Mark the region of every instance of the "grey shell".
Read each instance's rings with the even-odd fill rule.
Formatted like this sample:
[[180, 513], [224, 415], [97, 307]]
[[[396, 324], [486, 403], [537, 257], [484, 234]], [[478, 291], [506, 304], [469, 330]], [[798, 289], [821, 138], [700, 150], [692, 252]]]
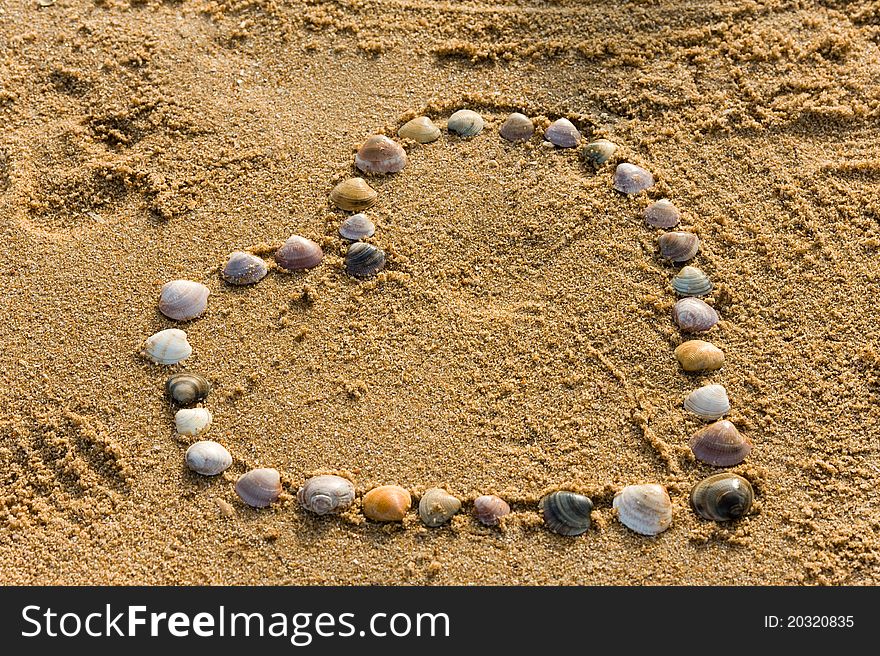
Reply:
[[384, 267], [386, 259], [384, 251], [374, 245], [363, 242], [356, 242], [349, 247], [345, 259], [346, 270], [348, 274], [357, 277], [368, 277], [376, 274]]
[[341, 224], [339, 230], [340, 235], [345, 239], [356, 241], [372, 236], [375, 232], [375, 225], [365, 214], [359, 213], [346, 218]]
[[754, 498], [754, 491], [749, 481], [742, 477], [732, 473], [726, 472], [710, 476], [697, 483], [693, 488], [690, 497], [691, 504], [695, 512], [704, 519], [722, 522], [739, 519], [747, 514], [751, 508]]
[[620, 163], [616, 169], [613, 178], [613, 186], [615, 190], [625, 194], [635, 194], [648, 189], [654, 185], [654, 178], [652, 174], [644, 168], [628, 163]]
[[298, 491], [297, 496], [298, 501], [303, 508], [320, 515], [343, 512], [351, 506], [355, 498], [355, 490], [351, 481], [342, 477], [333, 475], [321, 475], [307, 479]]
[[177, 405], [185, 406], [193, 404], [203, 400], [207, 397], [211, 390], [211, 384], [205, 377], [197, 373], [184, 371], [171, 375], [166, 381], [166, 391]]
[[263, 259], [250, 253], [242, 251], [234, 251], [229, 257], [221, 273], [222, 278], [227, 282], [234, 285], [246, 285], [253, 284], [261, 280], [267, 275], [268, 267]]
[[541, 508], [546, 526], [551, 530], [564, 536], [575, 536], [586, 532], [590, 526], [593, 503], [589, 498], [583, 495], [568, 491], [558, 491], [549, 494], [541, 500]]

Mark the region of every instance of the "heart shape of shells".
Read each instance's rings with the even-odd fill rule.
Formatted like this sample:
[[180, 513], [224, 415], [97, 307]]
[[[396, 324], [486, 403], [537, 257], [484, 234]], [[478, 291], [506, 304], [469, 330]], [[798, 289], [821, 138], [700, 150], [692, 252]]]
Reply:
[[[220, 443], [202, 438], [213, 422], [210, 410], [199, 405], [208, 398], [212, 385], [201, 373], [177, 371], [166, 380], [166, 393], [179, 408], [174, 419], [178, 435], [199, 438], [187, 449], [183, 459], [191, 471], [203, 476], [218, 476], [233, 464], [233, 455]], [[709, 424], [692, 435], [687, 442], [696, 460], [715, 467], [730, 467], [741, 463], [749, 454], [753, 444], [725, 417], [731, 406], [724, 386], [710, 383], [692, 391], [684, 401], [684, 408]], [[340, 222], [339, 235], [348, 245], [345, 260], [346, 273], [358, 279], [374, 276], [386, 266], [386, 253], [365, 240], [374, 234], [376, 227], [364, 212], [377, 203], [378, 194], [363, 177], [352, 177], [334, 186], [328, 199], [339, 211], [352, 213]], [[638, 535], [655, 536], [669, 528], [673, 520], [673, 504], [666, 487], [657, 483], [627, 485], [617, 492], [611, 505], [621, 524]], [[700, 518], [718, 522], [735, 521], [748, 514], [755, 494], [749, 481], [729, 471], [709, 476], [692, 487], [689, 506]], [[721, 320], [715, 308], [701, 298], [714, 288], [708, 276], [696, 266], [686, 265], [670, 281], [671, 290], [681, 298], [674, 305], [672, 318], [683, 334], [708, 333]], [[647, 227], [662, 230], [657, 241], [659, 254], [667, 263], [685, 263], [694, 259], [701, 249], [698, 235], [680, 227], [682, 212], [667, 198], [649, 203], [642, 215]], [[594, 500], [573, 490], [556, 490], [544, 495], [536, 509], [549, 530], [561, 536], [577, 536], [590, 531]], [[301, 509], [320, 516], [351, 512], [358, 496], [353, 482], [345, 477], [324, 474], [303, 480], [295, 495]], [[191, 280], [172, 280], [162, 286], [157, 307], [167, 318], [182, 322], [197, 319], [207, 310], [209, 291], [205, 285]], [[357, 151], [353, 165], [365, 175], [389, 175], [400, 171], [409, 163], [405, 148], [386, 134], [368, 136]], [[411, 512], [413, 501], [410, 491], [397, 485], [383, 485], [367, 491], [361, 498], [360, 511], [373, 522], [401, 522]], [[234, 482], [235, 493], [251, 508], [266, 508], [280, 498], [285, 483], [279, 470], [264, 467], [249, 470]], [[141, 353], [159, 366], [177, 365], [193, 353], [184, 331], [173, 327], [147, 337]], [[284, 270], [295, 271], [319, 267], [324, 257], [320, 245], [304, 236], [292, 234], [274, 254], [275, 264]], [[726, 360], [723, 351], [705, 340], [684, 340], [673, 352], [683, 371], [697, 374], [719, 370]], [[429, 488], [418, 500], [418, 514], [424, 525], [434, 528], [447, 524], [463, 508], [463, 502], [443, 488]], [[271, 269], [260, 255], [239, 249], [228, 256], [220, 275], [229, 285], [256, 285]], [[625, 196], [641, 195], [655, 185], [655, 175], [636, 163], [618, 162], [610, 178], [611, 187]], [[475, 520], [488, 527], [502, 526], [513, 510], [505, 499], [487, 493], [467, 503]], [[443, 134], [429, 116], [419, 116], [401, 125], [397, 136], [426, 148]], [[476, 138], [487, 126], [478, 112], [462, 108], [447, 118], [446, 130], [460, 138]], [[549, 124], [542, 137], [557, 148], [578, 148], [584, 140], [579, 129], [564, 116]], [[498, 136], [516, 145], [532, 140], [537, 125], [523, 113], [512, 113], [501, 125]], [[582, 159], [599, 174], [615, 156], [619, 147], [605, 138], [583, 145]]]

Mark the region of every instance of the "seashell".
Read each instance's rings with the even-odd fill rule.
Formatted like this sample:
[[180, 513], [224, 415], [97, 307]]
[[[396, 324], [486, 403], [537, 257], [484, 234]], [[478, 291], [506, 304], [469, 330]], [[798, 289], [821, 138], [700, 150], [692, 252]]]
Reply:
[[684, 262], [689, 260], [696, 256], [700, 246], [700, 241], [696, 234], [685, 232], [670, 232], [662, 234], [658, 239], [661, 256], [673, 262]]
[[673, 308], [672, 315], [675, 322], [683, 332], [690, 333], [704, 332], [710, 330], [719, 320], [718, 313], [710, 306], [700, 299], [688, 297], [678, 300]]
[[461, 508], [461, 504], [460, 500], [449, 494], [446, 490], [439, 488], [431, 488], [424, 493], [419, 503], [419, 514], [422, 521], [426, 526], [433, 527], [437, 527], [449, 521]]
[[499, 131], [500, 136], [509, 141], [514, 142], [523, 142], [529, 140], [533, 134], [535, 130], [533, 122], [526, 116], [520, 113], [513, 112], [501, 127]]
[[615, 153], [618, 147], [613, 142], [603, 139], [601, 139], [590, 143], [586, 146], [583, 152], [585, 161], [595, 167], [598, 167], [606, 163]]
[[476, 498], [474, 502], [474, 515], [483, 524], [489, 526], [496, 526], [502, 518], [510, 513], [510, 507], [504, 500], [497, 496], [493, 495], [484, 495]]
[[710, 421], [718, 419], [730, 411], [730, 403], [725, 388], [719, 384], [710, 384], [693, 391], [685, 398], [684, 407], [704, 420]]
[[440, 129], [435, 126], [429, 117], [425, 116], [420, 116], [409, 121], [402, 126], [398, 131], [398, 135], [402, 138], [408, 138], [422, 144], [430, 143], [438, 139], [441, 133]]
[[563, 148], [573, 148], [577, 146], [581, 139], [581, 134], [573, 124], [568, 119], [560, 118], [553, 122], [545, 131], [544, 138], [555, 146]]
[[323, 252], [320, 246], [312, 240], [293, 234], [275, 253], [275, 261], [283, 268], [289, 270], [300, 270], [312, 268], [320, 264], [323, 258]]
[[176, 364], [188, 358], [192, 353], [192, 348], [188, 343], [185, 331], [178, 329], [167, 329], [158, 332], [148, 338], [143, 345], [143, 354], [157, 364], [168, 365]]
[[205, 377], [199, 374], [190, 372], [181, 372], [171, 375], [166, 381], [166, 391], [171, 398], [178, 404], [182, 406], [190, 405], [205, 399], [211, 390], [211, 384]]
[[651, 536], [656, 535], [668, 529], [672, 521], [672, 503], [665, 487], [659, 484], [627, 485], [614, 497], [612, 506], [617, 512], [619, 521], [625, 526], [639, 534]]
[[221, 273], [222, 278], [227, 282], [234, 285], [247, 285], [256, 283], [266, 276], [268, 271], [268, 267], [263, 259], [250, 253], [242, 251], [234, 251], [229, 257]]
[[159, 300], [159, 309], [166, 317], [179, 321], [188, 321], [201, 315], [207, 309], [207, 301], [210, 291], [204, 284], [187, 280], [174, 280], [164, 284], [161, 289]]
[[355, 498], [355, 490], [351, 481], [342, 477], [333, 475], [321, 475], [307, 479], [298, 491], [297, 496], [298, 501], [303, 508], [320, 515], [340, 513], [348, 509], [352, 504]]
[[268, 468], [258, 468], [249, 471], [240, 477], [235, 484], [235, 490], [239, 497], [249, 506], [260, 508], [266, 507], [278, 499], [282, 490], [280, 475], [276, 469]]
[[401, 146], [386, 136], [382, 135], [373, 135], [367, 139], [359, 149], [355, 157], [355, 166], [364, 173], [384, 174], [400, 172], [407, 163], [406, 153]]
[[654, 178], [652, 174], [644, 168], [628, 163], [620, 163], [616, 169], [613, 178], [613, 188], [618, 191], [625, 194], [635, 194], [648, 189], [654, 185]]
[[332, 189], [329, 195], [330, 200], [337, 208], [347, 211], [361, 211], [372, 207], [376, 202], [378, 194], [363, 178], [355, 177], [339, 183]]
[[667, 199], [662, 199], [650, 204], [645, 210], [644, 217], [647, 225], [660, 228], [671, 228], [677, 226], [680, 221], [681, 215], [678, 209], [672, 202]]
[[682, 368], [687, 372], [713, 371], [721, 368], [725, 358], [723, 351], [710, 343], [700, 340], [689, 340], [681, 344], [675, 349], [674, 353]]
[[707, 275], [703, 271], [696, 267], [692, 266], [685, 266], [681, 270], [671, 281], [672, 286], [678, 294], [685, 297], [696, 296], [702, 296], [708, 293], [712, 290], [713, 286]]
[[411, 497], [407, 489], [394, 485], [385, 485], [373, 489], [366, 493], [362, 500], [362, 508], [365, 516], [375, 521], [402, 521], [411, 506]]
[[221, 473], [232, 465], [232, 457], [228, 450], [219, 443], [209, 440], [195, 442], [186, 450], [185, 459], [187, 466], [194, 472], [207, 476], [214, 476]]
[[175, 425], [177, 433], [181, 435], [197, 436], [207, 431], [211, 424], [212, 418], [210, 411], [205, 408], [194, 408], [190, 409], [179, 409], [175, 415]]
[[725, 467], [737, 465], [747, 457], [753, 447], [748, 439], [742, 435], [730, 421], [722, 420], [711, 424], [697, 431], [689, 440], [689, 445], [696, 458], [702, 462], [715, 466]]
[[583, 495], [568, 491], [557, 491], [544, 496], [540, 504], [546, 526], [551, 530], [562, 535], [569, 536], [579, 535], [589, 530], [593, 503], [589, 498]]
[[356, 242], [349, 246], [345, 259], [346, 272], [350, 275], [358, 277], [368, 277], [374, 275], [384, 267], [386, 259], [384, 251], [374, 245], [363, 242]]
[[450, 116], [447, 122], [447, 129], [452, 132], [462, 137], [470, 137], [474, 136], [482, 131], [484, 126], [484, 122], [482, 118], [478, 113], [465, 109], [457, 111]]
[[357, 241], [372, 236], [375, 232], [375, 226], [365, 214], [358, 213], [346, 218], [341, 224], [339, 230], [340, 235], [344, 238], [353, 241]]
[[699, 482], [693, 487], [690, 497], [691, 504], [695, 512], [705, 519], [717, 521], [727, 521], [739, 519], [747, 514], [751, 508], [754, 497], [754, 491], [749, 481], [742, 477], [732, 473], [720, 473], [708, 477]]

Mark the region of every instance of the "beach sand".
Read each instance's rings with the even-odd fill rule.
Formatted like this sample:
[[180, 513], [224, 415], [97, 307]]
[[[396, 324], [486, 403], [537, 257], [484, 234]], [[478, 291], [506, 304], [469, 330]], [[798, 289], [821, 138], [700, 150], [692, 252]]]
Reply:
[[[880, 327], [880, 11], [876, 2], [605, 2], [181, 1], [0, 0], [0, 584], [880, 584]], [[373, 241], [389, 254], [386, 271], [366, 283], [345, 276], [338, 226], [344, 215], [326, 200], [332, 185], [354, 174], [353, 150], [372, 133], [394, 134], [404, 120], [426, 113], [439, 125], [462, 106], [481, 112], [487, 129], [469, 141], [445, 133], [432, 145], [407, 144], [409, 163], [401, 174], [369, 180], [379, 193]], [[696, 261], [717, 285], [709, 299], [723, 319], [706, 337], [728, 356], [722, 371], [685, 375], [672, 356], [682, 337], [671, 320], [673, 267], [663, 262], [640, 213], [650, 200], [671, 198], [703, 243]], [[689, 488], [715, 469], [694, 461], [686, 440], [702, 424], [681, 407], [686, 393], [709, 381], [725, 385], [734, 406], [729, 418], [755, 443], [751, 456], [734, 470], [752, 480], [758, 494], [752, 515], [730, 526], [700, 520], [688, 507]], [[186, 329], [195, 354], [184, 365], [212, 380], [210, 437], [228, 446], [236, 462], [212, 480], [188, 472], [182, 457], [190, 438], [176, 437], [163, 381], [176, 367], [156, 367], [138, 354], [144, 338], [168, 326]], [[394, 482], [414, 492], [441, 485], [464, 501], [464, 510], [445, 528], [425, 529], [414, 510], [400, 526], [369, 523], [356, 507], [338, 518], [302, 513], [293, 495], [306, 476], [322, 472], [345, 472], [359, 492]], [[655, 172], [658, 185], [630, 199], [611, 190], [611, 164], [593, 172], [575, 151], [504, 142], [497, 130], [510, 111], [522, 111], [542, 126], [567, 116], [590, 138], [608, 138], [621, 145], [614, 161], [631, 161]], [[217, 274], [229, 252], [244, 247], [266, 255], [294, 232], [319, 241], [327, 254], [320, 268], [295, 274], [274, 270], [253, 288], [231, 288]], [[624, 484], [666, 484], [674, 504], [673, 526], [653, 539], [620, 526], [610, 500]], [[567, 539], [545, 530], [536, 506], [542, 495], [556, 488], [588, 492], [596, 506], [590, 532]], [[157, 312], [158, 288], [175, 277], [201, 281], [211, 288], [208, 312], [195, 321], [177, 325]], [[235, 478], [256, 466], [276, 467], [286, 486], [281, 502], [264, 511], [246, 508], [232, 491]], [[499, 530], [482, 527], [469, 515], [475, 496], [501, 494], [514, 509]]]

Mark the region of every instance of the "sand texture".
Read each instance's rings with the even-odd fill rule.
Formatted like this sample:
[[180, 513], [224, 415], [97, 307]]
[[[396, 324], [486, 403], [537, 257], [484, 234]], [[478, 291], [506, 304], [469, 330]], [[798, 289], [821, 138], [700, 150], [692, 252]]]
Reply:
[[[868, 0], [559, 2], [63, 0], [42, 8], [33, 0], [0, 0], [0, 583], [8, 584], [879, 584], [880, 555], [880, 3]], [[339, 212], [326, 199], [334, 184], [352, 175], [354, 148], [373, 132], [393, 135], [405, 120], [426, 113], [440, 126], [461, 106], [481, 112], [487, 129], [469, 141], [447, 134], [431, 145], [406, 144], [410, 162], [400, 174], [369, 180], [379, 193], [373, 241], [389, 255], [385, 272], [364, 283], [344, 274]], [[670, 197], [704, 244], [696, 261], [717, 285], [708, 299], [723, 319], [706, 337], [728, 355], [720, 372], [683, 374], [672, 354], [683, 338], [671, 320], [673, 267], [663, 262], [640, 213], [651, 200]], [[681, 407], [685, 394], [710, 381], [724, 384], [734, 405], [729, 417], [755, 444], [751, 456], [734, 470], [752, 481], [759, 496], [749, 518], [725, 526], [697, 519], [687, 504], [691, 485], [716, 470], [693, 459], [686, 440], [702, 423]], [[184, 468], [183, 453], [192, 438], [177, 437], [163, 381], [176, 367], [157, 367], [138, 355], [144, 338], [169, 326], [186, 329], [195, 354], [185, 365], [212, 380], [210, 436], [231, 450], [235, 464], [217, 479], [202, 478]], [[425, 529], [414, 510], [400, 526], [371, 523], [356, 508], [340, 517], [319, 518], [300, 511], [293, 496], [306, 475], [339, 471], [353, 478], [359, 495], [377, 485], [398, 483], [418, 495], [441, 485], [464, 501], [463, 511], [446, 527]], [[293, 232], [320, 242], [327, 256], [314, 271], [270, 274], [253, 288], [231, 288], [217, 275], [229, 251], [246, 248], [266, 256]], [[542, 126], [566, 116], [589, 138], [607, 137], [621, 145], [612, 163], [594, 172], [575, 151], [504, 142], [497, 131], [510, 111], [524, 112]], [[667, 485], [674, 505], [673, 527], [654, 539], [621, 527], [610, 504], [622, 485], [648, 482]], [[543, 493], [562, 488], [586, 492], [595, 501], [592, 530], [575, 539], [548, 533], [535, 509]], [[160, 285], [179, 277], [210, 287], [208, 312], [179, 325], [156, 311]], [[286, 486], [281, 502], [266, 510], [249, 509], [234, 495], [233, 481], [251, 467], [277, 467]], [[628, 198], [611, 190], [613, 165], [623, 160], [646, 166], [659, 180], [649, 192]], [[490, 492], [506, 498], [514, 511], [498, 530], [481, 527], [470, 515], [474, 497]]]

